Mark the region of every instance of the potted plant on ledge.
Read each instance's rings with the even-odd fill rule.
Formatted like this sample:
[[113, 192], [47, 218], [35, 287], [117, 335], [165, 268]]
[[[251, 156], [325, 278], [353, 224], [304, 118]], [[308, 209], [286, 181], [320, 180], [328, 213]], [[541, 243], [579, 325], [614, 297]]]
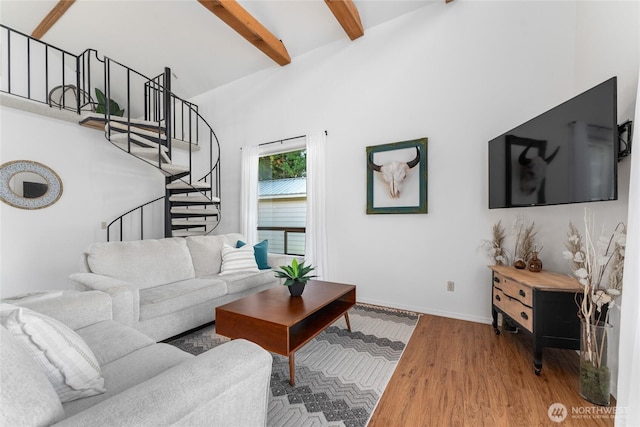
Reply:
[[309, 266], [304, 266], [305, 262], [299, 263], [296, 258], [292, 258], [291, 265], [285, 266], [280, 266], [280, 270], [275, 271], [276, 277], [285, 279], [284, 285], [288, 287], [291, 296], [300, 296], [303, 292], [307, 281], [316, 276], [308, 274], [315, 269], [315, 267]]

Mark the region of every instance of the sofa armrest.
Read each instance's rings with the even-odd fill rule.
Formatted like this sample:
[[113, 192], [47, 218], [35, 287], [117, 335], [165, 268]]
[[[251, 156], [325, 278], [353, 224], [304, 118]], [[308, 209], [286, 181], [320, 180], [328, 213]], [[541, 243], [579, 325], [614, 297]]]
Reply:
[[38, 298], [12, 302], [13, 304], [27, 308], [49, 316], [58, 320], [75, 330], [103, 321], [112, 319], [112, 300], [106, 293], [94, 291], [90, 292], [66, 291], [62, 291], [57, 293], [52, 293], [50, 297], [46, 295]]
[[105, 426], [154, 426], [164, 425], [261, 426], [266, 426], [269, 387], [272, 365], [272, 357], [268, 352], [255, 344], [244, 340], [234, 340], [184, 362], [154, 377], [63, 421], [55, 426], [81, 426], [94, 425], [96, 421]]
[[76, 287], [80, 290], [98, 290], [106, 293], [110, 295], [112, 300], [113, 314], [113, 319], [128, 326], [133, 326], [139, 321], [139, 291], [137, 287], [128, 282], [106, 276], [93, 273], [74, 273], [68, 278], [76, 283]]
[[277, 270], [281, 267], [279, 266], [287, 265], [288, 261], [287, 256], [282, 254], [271, 253], [267, 253], [267, 261], [269, 265], [272, 269]]

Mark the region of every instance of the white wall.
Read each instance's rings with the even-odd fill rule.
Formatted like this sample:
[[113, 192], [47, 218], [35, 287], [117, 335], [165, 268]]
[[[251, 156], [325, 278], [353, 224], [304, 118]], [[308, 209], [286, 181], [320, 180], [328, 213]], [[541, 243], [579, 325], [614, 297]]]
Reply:
[[[613, 75], [618, 75], [619, 122], [632, 117], [638, 76], [638, 4], [634, 2], [436, 2], [393, 21], [367, 30], [365, 36], [353, 42], [345, 39], [299, 57], [286, 67], [276, 66], [195, 98], [204, 117], [211, 120], [222, 145], [223, 221], [219, 232], [237, 231], [240, 227], [240, 147], [302, 134], [319, 129], [328, 130], [329, 191], [327, 223], [331, 280], [358, 284], [358, 300], [484, 322], [490, 315], [490, 275], [480, 241], [490, 237], [490, 228], [499, 218], [509, 225], [519, 212], [536, 222], [546, 270], [567, 272], [561, 253], [569, 220], [581, 225], [584, 207], [591, 208], [599, 221], [609, 228], [627, 217], [629, 160], [619, 163], [619, 201], [525, 209], [487, 210], [487, 141]], [[66, 276], [75, 271], [79, 253], [91, 242], [105, 240], [99, 224], [146, 200], [162, 194], [162, 178], [155, 170], [110, 147], [99, 132], [1, 106], [0, 161], [35, 160], [52, 167], [63, 180], [64, 192], [59, 202], [45, 210], [23, 211], [0, 203], [0, 293], [5, 296], [41, 289], [69, 287]], [[429, 213], [425, 215], [366, 215], [366, 147], [427, 136], [429, 140]], [[446, 292], [446, 281], [455, 281], [455, 292]]]
[[63, 186], [62, 197], [53, 205], [45, 209], [21, 210], [0, 202], [0, 297], [12, 296], [36, 290], [72, 288], [66, 276], [77, 271], [81, 252], [93, 242], [106, 240], [106, 231], [101, 229], [101, 222], [108, 221], [130, 209], [163, 194], [164, 177], [153, 168], [111, 146], [101, 132], [74, 124], [6, 107], [0, 107], [0, 163], [16, 160], [35, 160], [48, 166], [60, 176]]
[[[620, 201], [612, 202], [524, 209], [487, 210], [487, 141], [617, 73], [622, 93], [637, 83], [637, 40], [628, 40], [629, 30], [591, 25], [597, 16], [571, 2], [456, 2], [448, 4], [436, 3], [367, 31], [365, 36], [351, 43], [346, 39], [297, 58], [287, 67], [269, 69], [195, 98], [206, 117], [212, 117], [223, 146], [223, 195], [225, 210], [222, 232], [239, 229], [240, 147], [297, 135], [316, 129], [327, 129], [330, 197], [327, 201], [331, 280], [356, 283], [359, 300], [485, 322], [490, 316], [490, 275], [483, 251], [479, 249], [482, 240], [490, 237], [490, 226], [500, 218], [509, 226], [518, 212], [537, 223], [545, 268], [565, 273], [566, 267], [561, 254], [569, 220], [581, 225], [584, 206], [589, 206], [607, 226], [626, 219], [628, 161], [620, 164]], [[425, 215], [366, 215], [366, 146], [424, 137], [429, 137], [429, 213]], [[607, 55], [608, 64], [593, 71], [582, 67], [590, 62], [597, 63], [600, 50], [583, 49], [583, 43], [604, 36], [626, 55]], [[632, 111], [632, 96], [620, 93], [620, 112]], [[446, 292], [446, 281], [455, 281], [455, 293]], [[587, 28], [595, 33], [582, 40]]]

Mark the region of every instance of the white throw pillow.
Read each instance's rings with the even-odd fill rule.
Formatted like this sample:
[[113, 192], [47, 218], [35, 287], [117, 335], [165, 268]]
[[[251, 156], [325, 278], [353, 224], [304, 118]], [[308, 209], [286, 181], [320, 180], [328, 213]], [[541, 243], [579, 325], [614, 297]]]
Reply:
[[242, 272], [247, 273], [258, 273], [259, 271], [254, 254], [254, 248], [248, 244], [239, 248], [235, 248], [227, 244], [224, 244], [222, 250], [222, 263], [220, 275], [236, 273]]
[[44, 372], [47, 378], [51, 383], [62, 402], [66, 402], [106, 392], [99, 364], [94, 354], [81, 337], [74, 331], [59, 321], [42, 314], [23, 307], [13, 306], [9, 304], [1, 304], [0, 309], [1, 324], [26, 348]]

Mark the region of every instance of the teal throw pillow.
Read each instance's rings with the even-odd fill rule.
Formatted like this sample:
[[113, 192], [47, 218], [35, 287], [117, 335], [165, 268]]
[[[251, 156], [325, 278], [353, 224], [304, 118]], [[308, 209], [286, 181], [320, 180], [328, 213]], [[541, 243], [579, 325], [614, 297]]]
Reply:
[[[268, 240], [264, 240], [259, 243], [253, 246], [254, 248], [254, 254], [257, 265], [260, 270], [270, 269], [271, 268], [268, 264]], [[247, 244], [241, 240], [237, 240], [236, 248], [239, 248]]]

